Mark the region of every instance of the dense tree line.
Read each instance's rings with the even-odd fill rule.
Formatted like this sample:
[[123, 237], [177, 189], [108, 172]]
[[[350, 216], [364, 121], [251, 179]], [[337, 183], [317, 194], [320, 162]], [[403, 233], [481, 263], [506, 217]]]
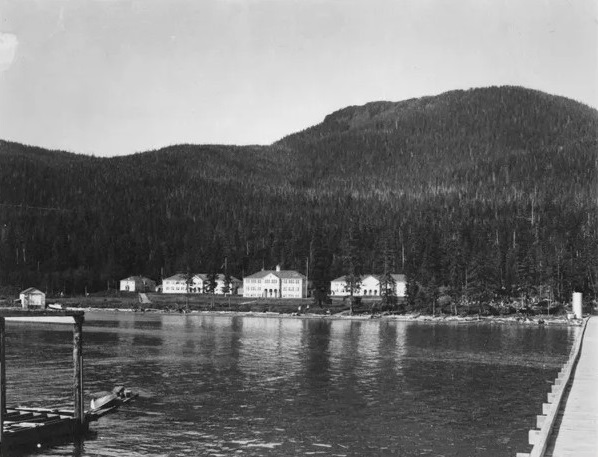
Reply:
[[181, 145], [122, 157], [98, 158], [0, 142], [0, 285], [24, 288], [33, 285], [49, 292], [79, 293], [117, 287], [117, 280], [136, 273], [157, 279], [182, 271], [221, 272], [226, 257], [229, 274], [240, 277], [275, 265], [307, 272], [317, 289], [325, 289], [331, 279], [346, 274], [400, 272], [407, 274], [410, 303], [419, 308], [435, 306], [441, 296], [478, 301], [539, 296], [549, 289], [556, 300], [566, 300], [575, 289], [595, 298], [598, 291], [597, 149], [598, 112], [573, 101], [521, 88], [507, 87], [450, 92], [442, 95], [396, 103], [378, 102], [333, 113], [318, 125], [266, 147], [203, 146]]

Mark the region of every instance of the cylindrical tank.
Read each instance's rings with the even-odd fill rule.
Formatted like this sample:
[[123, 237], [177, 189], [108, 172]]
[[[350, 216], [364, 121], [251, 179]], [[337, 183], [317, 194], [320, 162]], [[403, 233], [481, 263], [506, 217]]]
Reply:
[[573, 292], [572, 305], [572, 309], [575, 316], [575, 318], [580, 319], [582, 318], [582, 293], [576, 292], [574, 294]]

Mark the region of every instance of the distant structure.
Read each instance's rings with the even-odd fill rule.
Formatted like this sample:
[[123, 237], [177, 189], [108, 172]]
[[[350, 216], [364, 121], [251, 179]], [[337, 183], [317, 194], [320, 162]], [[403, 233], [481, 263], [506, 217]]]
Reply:
[[[209, 275], [202, 273], [193, 276], [192, 280], [193, 282], [190, 288], [190, 293], [206, 293], [209, 288]], [[225, 274], [218, 274], [216, 277], [216, 286], [213, 293], [216, 294], [224, 294], [225, 282]], [[238, 290], [242, 285], [242, 281], [232, 276], [229, 283], [229, 290], [228, 294], [236, 295]]]
[[[361, 284], [360, 289], [354, 292], [354, 296], [381, 296], [381, 275], [366, 274], [361, 276]], [[345, 296], [350, 295], [346, 288], [346, 276], [342, 276], [331, 281], [331, 295], [336, 296]], [[391, 275], [395, 282], [395, 296], [400, 297], [404, 297], [406, 294], [406, 279], [404, 274], [392, 274]]]
[[186, 275], [179, 273], [167, 278], [163, 279], [162, 286], [162, 293], [187, 293], [187, 286]]
[[246, 277], [243, 280], [243, 297], [282, 298], [305, 298], [307, 294], [306, 288], [307, 284], [307, 277], [298, 272], [293, 270], [281, 270], [279, 265], [275, 270], [263, 270]]
[[46, 294], [37, 289], [32, 287], [22, 291], [19, 295], [22, 307], [26, 309], [32, 308], [39, 309], [46, 309]]
[[[193, 275], [187, 284], [187, 276], [183, 274], [177, 274], [163, 280], [162, 289], [162, 293], [188, 293], [199, 294], [206, 293], [209, 289], [209, 274], [200, 273]], [[213, 293], [223, 295], [225, 287], [225, 275], [219, 273], [216, 277], [216, 286]], [[232, 276], [229, 283], [229, 290], [228, 294], [233, 295], [237, 294], [238, 289], [242, 286], [242, 281]]]
[[137, 292], [156, 292], [156, 282], [148, 278], [140, 276], [131, 276], [120, 281], [120, 291]]

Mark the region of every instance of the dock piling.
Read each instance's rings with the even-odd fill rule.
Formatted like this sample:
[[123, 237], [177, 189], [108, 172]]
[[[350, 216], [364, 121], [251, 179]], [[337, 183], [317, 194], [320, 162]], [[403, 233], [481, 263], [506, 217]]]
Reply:
[[74, 369], [73, 374], [74, 412], [74, 419], [79, 432], [83, 426], [85, 420], [83, 400], [83, 353], [82, 349], [83, 343], [82, 327], [83, 323], [83, 316], [76, 316], [75, 319], [73, 331], [73, 361]]
[[6, 413], [6, 377], [5, 354], [5, 321], [4, 317], [0, 317], [0, 456], [5, 455], [5, 447], [6, 441], [4, 438], [4, 417]]

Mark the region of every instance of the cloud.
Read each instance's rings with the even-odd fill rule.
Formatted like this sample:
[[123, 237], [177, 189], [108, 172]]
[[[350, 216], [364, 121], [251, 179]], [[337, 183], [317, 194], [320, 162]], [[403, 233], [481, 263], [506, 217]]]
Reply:
[[0, 72], [6, 71], [11, 65], [14, 59], [16, 53], [16, 49], [18, 44], [17, 36], [13, 34], [0, 32]]

